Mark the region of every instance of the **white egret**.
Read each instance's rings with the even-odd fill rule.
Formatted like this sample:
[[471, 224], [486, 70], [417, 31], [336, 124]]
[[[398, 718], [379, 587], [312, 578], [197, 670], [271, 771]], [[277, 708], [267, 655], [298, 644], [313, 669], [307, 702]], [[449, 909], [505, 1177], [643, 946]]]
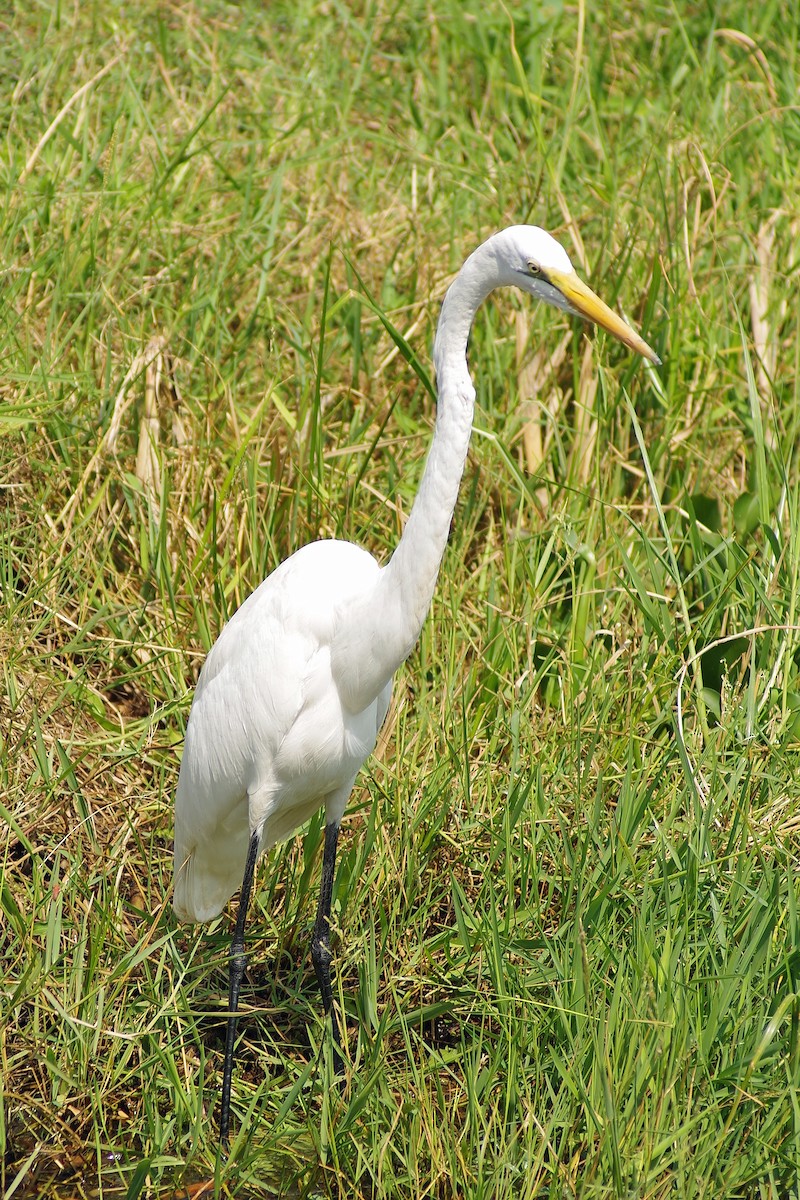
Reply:
[[222, 631], [201, 670], [189, 718], [175, 804], [175, 912], [180, 919], [203, 922], [217, 916], [240, 884], [241, 894], [230, 954], [230, 989], [220, 1116], [220, 1138], [227, 1144], [239, 990], [245, 968], [244, 929], [256, 863], [260, 853], [289, 836], [324, 804], [326, 821], [321, 888], [310, 950], [326, 1015], [331, 1019], [336, 1070], [342, 1072], [339, 1025], [332, 997], [329, 923], [338, 831], [357, 773], [373, 749], [389, 705], [393, 675], [414, 647], [430, 605], [449, 531], [470, 440], [475, 394], [466, 359], [468, 335], [478, 307], [493, 289], [510, 284], [557, 308], [592, 321], [656, 365], [660, 361], [653, 349], [578, 278], [564, 249], [543, 229], [516, 225], [489, 237], [466, 261], [444, 297], [433, 349], [438, 395], [437, 423], [418, 493], [396, 550], [383, 567], [364, 549], [336, 539], [306, 545], [285, 561], [249, 596]]

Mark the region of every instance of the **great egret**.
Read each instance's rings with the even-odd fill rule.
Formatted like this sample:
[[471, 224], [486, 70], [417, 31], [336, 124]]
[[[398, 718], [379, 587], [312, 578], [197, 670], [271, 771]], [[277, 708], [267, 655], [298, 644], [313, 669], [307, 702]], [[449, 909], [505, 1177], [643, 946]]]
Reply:
[[430, 604], [447, 540], [470, 439], [475, 396], [466, 358], [468, 336], [477, 308], [494, 288], [511, 285], [566, 312], [592, 321], [656, 365], [657, 354], [576, 275], [566, 252], [546, 231], [532, 226], [512, 226], [490, 237], [466, 260], [443, 300], [433, 351], [438, 390], [437, 424], [418, 493], [396, 550], [385, 567], [354, 544], [330, 539], [307, 545], [281, 564], [246, 600], [220, 634], [201, 671], [189, 718], [175, 802], [175, 913], [183, 920], [206, 921], [216, 916], [241, 883], [240, 900], [230, 954], [230, 989], [220, 1116], [220, 1139], [227, 1145], [239, 990], [245, 967], [244, 928], [258, 854], [291, 835], [323, 804], [326, 821], [321, 888], [310, 950], [326, 1015], [331, 1017], [336, 1073], [342, 1071], [339, 1024], [332, 999], [329, 924], [338, 830], [356, 775], [373, 748], [389, 706], [393, 675], [414, 647]]

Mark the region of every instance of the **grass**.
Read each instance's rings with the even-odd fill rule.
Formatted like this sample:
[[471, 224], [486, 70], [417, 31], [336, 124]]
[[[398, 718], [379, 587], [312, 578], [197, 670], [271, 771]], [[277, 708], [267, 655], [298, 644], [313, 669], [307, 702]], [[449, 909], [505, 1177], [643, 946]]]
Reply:
[[[798, 458], [798, 8], [786, 3], [715, 6], [324, 3], [74, 5], [44, 2], [7, 11], [0, 46], [2, 149], [0, 377], [0, 776], [2, 783], [2, 1180], [4, 1197], [218, 1196], [784, 1198], [800, 1196], [800, 921], [798, 917], [800, 678]], [[553, 229], [602, 295], [629, 315], [665, 360], [654, 372], [617, 346], [504, 293], [478, 314], [470, 354], [479, 394], [475, 436], [433, 611], [399, 680], [382, 744], [360, 778], [343, 834], [336, 888], [337, 962], [355, 1072], [346, 1094], [332, 1091], [308, 948], [318, 882], [320, 825], [272, 853], [260, 870], [234, 1098], [234, 1160], [219, 1159], [216, 1132], [229, 913], [206, 928], [178, 928], [171, 915], [171, 806], [193, 681], [220, 626], [277, 561], [313, 537], [346, 536], [386, 560], [412, 504], [435, 410], [424, 380], [439, 298], [462, 258], [492, 229], [525, 220]]]

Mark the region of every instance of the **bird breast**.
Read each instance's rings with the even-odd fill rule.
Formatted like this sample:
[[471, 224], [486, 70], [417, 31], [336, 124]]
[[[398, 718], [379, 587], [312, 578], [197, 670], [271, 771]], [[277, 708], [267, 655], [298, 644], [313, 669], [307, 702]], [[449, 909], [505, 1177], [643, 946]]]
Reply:
[[263, 847], [291, 834], [332, 794], [348, 788], [373, 747], [388, 704], [389, 688], [358, 712], [348, 711], [331, 671], [331, 645], [349, 600], [374, 586], [380, 568], [368, 553], [348, 543], [329, 541], [310, 544], [284, 562], [242, 605], [223, 630], [208, 656], [198, 682], [187, 731], [176, 809], [176, 841], [183, 808], [188, 804], [193, 810], [195, 842], [216, 842], [219, 826], [241, 811], [252, 831], [261, 827]]

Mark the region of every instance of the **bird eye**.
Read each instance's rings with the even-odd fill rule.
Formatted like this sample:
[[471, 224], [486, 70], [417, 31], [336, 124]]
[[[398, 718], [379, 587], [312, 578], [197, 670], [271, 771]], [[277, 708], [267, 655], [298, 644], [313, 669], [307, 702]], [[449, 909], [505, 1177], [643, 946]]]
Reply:
[[530, 260], [527, 265], [530, 275], [535, 277], [541, 275], [541, 268], [537, 262]]

